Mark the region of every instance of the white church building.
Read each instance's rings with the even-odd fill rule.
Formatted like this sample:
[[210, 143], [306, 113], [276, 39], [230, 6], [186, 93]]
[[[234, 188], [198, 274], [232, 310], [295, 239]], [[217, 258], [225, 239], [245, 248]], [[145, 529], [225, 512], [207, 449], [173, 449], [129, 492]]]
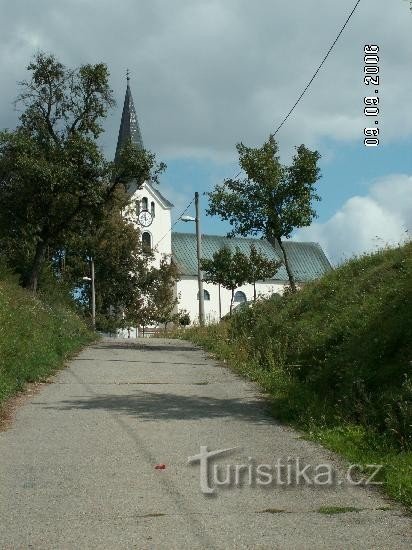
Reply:
[[[163, 257], [168, 257], [177, 267], [180, 277], [176, 284], [176, 295], [178, 299], [178, 311], [188, 311], [192, 323], [198, 323], [199, 308], [198, 295], [196, 234], [172, 231], [172, 215], [173, 204], [158, 190], [159, 186], [146, 181], [140, 189], [131, 183], [128, 190], [131, 196], [128, 218], [140, 229], [143, 246], [154, 252], [154, 261], [157, 265]], [[321, 276], [332, 268], [319, 243], [287, 241], [284, 244], [296, 282], [300, 286]], [[202, 234], [202, 257], [210, 259], [221, 247], [226, 246], [234, 251], [238, 248], [249, 256], [251, 244], [270, 259], [280, 260], [282, 256], [280, 249], [265, 239], [243, 238], [228, 238], [224, 236]], [[116, 157], [126, 140], [130, 139], [139, 147], [144, 147], [128, 79], [116, 151]], [[215, 322], [230, 311], [231, 291], [213, 284], [204, 283], [205, 322]], [[257, 296], [268, 296], [274, 293], [281, 294], [288, 283], [287, 274], [283, 264], [270, 280], [256, 282]], [[246, 284], [236, 289], [234, 296], [234, 306], [254, 299], [254, 289], [252, 284]]]

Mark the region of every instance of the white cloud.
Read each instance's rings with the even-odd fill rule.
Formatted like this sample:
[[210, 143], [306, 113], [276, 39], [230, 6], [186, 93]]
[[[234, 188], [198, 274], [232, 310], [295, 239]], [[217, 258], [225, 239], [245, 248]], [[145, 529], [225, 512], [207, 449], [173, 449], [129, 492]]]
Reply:
[[388, 245], [395, 245], [405, 240], [412, 231], [412, 176], [401, 174], [395, 174], [377, 180], [370, 187], [367, 196], [355, 196], [346, 201], [342, 208], [324, 223], [314, 223], [309, 227], [298, 230], [294, 236], [295, 240], [314, 241], [319, 242], [332, 262], [338, 263], [348, 257]]

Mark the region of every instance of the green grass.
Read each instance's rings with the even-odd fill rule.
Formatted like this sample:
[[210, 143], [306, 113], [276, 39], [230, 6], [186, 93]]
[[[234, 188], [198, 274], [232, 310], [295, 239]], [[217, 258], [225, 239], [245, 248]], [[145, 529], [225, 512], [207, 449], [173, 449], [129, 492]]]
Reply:
[[66, 358], [79, 349], [86, 343], [92, 341], [95, 337], [75, 313], [66, 305], [60, 304], [56, 301], [51, 305], [21, 288], [11, 280], [1, 280], [0, 285], [0, 405], [9, 397], [24, 389], [26, 383], [44, 380], [63, 365]]
[[263, 300], [235, 315], [230, 321], [206, 327], [195, 327], [177, 335], [202, 346], [241, 374], [257, 382], [270, 397], [273, 416], [305, 432], [306, 436], [339, 453], [353, 463], [365, 464], [382, 463], [381, 481], [388, 495], [412, 507], [412, 243], [354, 259], [293, 295], [278, 299]]

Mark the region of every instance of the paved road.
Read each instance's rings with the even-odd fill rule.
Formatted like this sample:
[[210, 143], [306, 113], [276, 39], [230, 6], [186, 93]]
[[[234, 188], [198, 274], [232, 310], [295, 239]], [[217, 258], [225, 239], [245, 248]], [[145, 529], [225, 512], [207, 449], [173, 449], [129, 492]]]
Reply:
[[[86, 349], [47, 385], [20, 408], [11, 429], [0, 434], [0, 548], [198, 549], [247, 549], [399, 549], [412, 547], [410, 520], [375, 491], [346, 483], [322, 486], [296, 483], [296, 458], [311, 466], [309, 481], [314, 481], [315, 472], [325, 474], [316, 481], [328, 482], [328, 469], [313, 470], [319, 464], [326, 463], [338, 469], [339, 480], [344, 472], [326, 450], [301, 439], [293, 431], [278, 425], [266, 414], [265, 405], [256, 388], [211, 360], [200, 350], [188, 343], [170, 340], [119, 341], [105, 340]], [[204, 479], [204, 489], [216, 489], [212, 495], [201, 493], [199, 463], [188, 464], [188, 457], [200, 454], [201, 445], [211, 450], [240, 447], [209, 461], [209, 478]], [[317, 511], [324, 506], [355, 507], [357, 511], [328, 515]], [[225, 482], [226, 464], [230, 464], [231, 486], [215, 484], [215, 464], [218, 481]], [[276, 478], [267, 486], [261, 485], [271, 480], [269, 474]], [[163, 463], [166, 469], [154, 469]]]

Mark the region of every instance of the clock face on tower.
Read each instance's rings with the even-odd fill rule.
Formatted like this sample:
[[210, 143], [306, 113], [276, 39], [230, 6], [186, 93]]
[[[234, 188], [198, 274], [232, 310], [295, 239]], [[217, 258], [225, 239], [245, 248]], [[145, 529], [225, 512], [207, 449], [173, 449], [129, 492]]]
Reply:
[[138, 218], [138, 222], [144, 227], [149, 227], [151, 224], [153, 220], [152, 216], [150, 212], [146, 210], [142, 210], [139, 214]]

